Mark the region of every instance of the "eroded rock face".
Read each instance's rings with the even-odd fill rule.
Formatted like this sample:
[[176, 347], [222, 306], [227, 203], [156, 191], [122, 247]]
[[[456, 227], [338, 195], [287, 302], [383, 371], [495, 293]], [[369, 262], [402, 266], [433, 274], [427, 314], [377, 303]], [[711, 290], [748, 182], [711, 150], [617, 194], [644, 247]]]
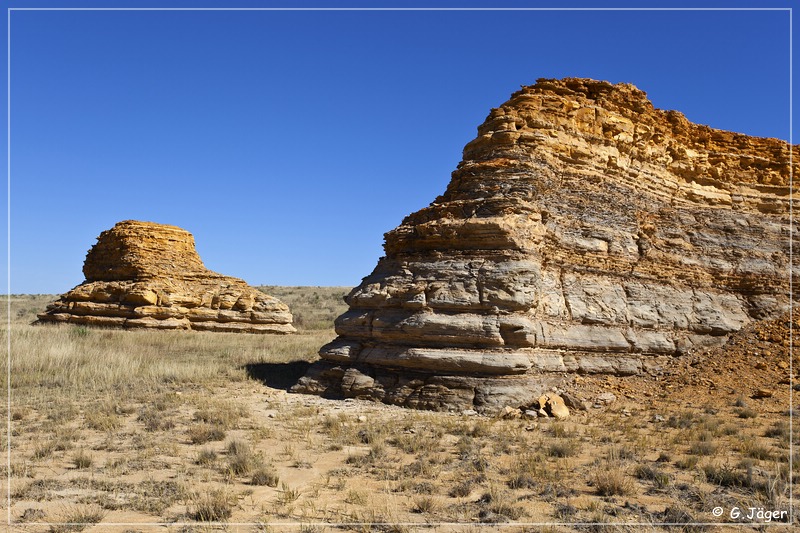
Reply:
[[216, 273], [206, 269], [196, 251], [193, 236], [179, 227], [139, 221], [123, 221], [101, 234], [87, 255], [83, 269], [86, 281], [49, 305], [46, 312], [38, 315], [39, 322], [62, 322], [109, 327], [198, 330], [257, 333], [290, 333], [295, 331], [288, 307], [280, 301], [250, 286], [242, 280]]
[[351, 309], [336, 320], [337, 339], [320, 350], [321, 359], [292, 390], [299, 392], [366, 398], [413, 407], [491, 411], [508, 404], [528, 406], [569, 372], [629, 374], [657, 372], [675, 356], [722, 342], [749, 321], [777, 316], [788, 307], [790, 146], [781, 140], [751, 137], [692, 124], [680, 112], [656, 110], [643, 92], [628, 84], [617, 85], [585, 79], [542, 80], [517, 92], [478, 128], [478, 137], [469, 143], [445, 193], [385, 236], [385, 252], [374, 271], [346, 298]]

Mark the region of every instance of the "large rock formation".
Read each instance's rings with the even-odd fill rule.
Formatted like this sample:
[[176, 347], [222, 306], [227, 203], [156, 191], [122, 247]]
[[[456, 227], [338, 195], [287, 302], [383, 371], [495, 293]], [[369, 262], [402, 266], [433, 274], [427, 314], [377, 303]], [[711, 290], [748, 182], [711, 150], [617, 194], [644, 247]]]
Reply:
[[284, 303], [250, 286], [241, 279], [221, 275], [206, 269], [196, 251], [193, 236], [179, 227], [139, 221], [123, 221], [101, 234], [87, 255], [83, 269], [86, 281], [49, 305], [46, 312], [38, 315], [39, 322], [62, 322], [109, 327], [201, 330], [231, 332], [264, 333], [294, 333], [291, 314]]
[[690, 123], [680, 112], [658, 110], [635, 86], [582, 79], [542, 80], [517, 92], [478, 128], [478, 137], [469, 143], [445, 193], [385, 236], [385, 253], [374, 270], [346, 299], [351, 309], [336, 320], [337, 339], [320, 350], [321, 359], [293, 389], [297, 392], [368, 398], [417, 408], [494, 410], [506, 404], [527, 405], [570, 372], [627, 374], [656, 373], [675, 356], [721, 342], [748, 322], [776, 316], [788, 307], [790, 146], [781, 140], [750, 137]]

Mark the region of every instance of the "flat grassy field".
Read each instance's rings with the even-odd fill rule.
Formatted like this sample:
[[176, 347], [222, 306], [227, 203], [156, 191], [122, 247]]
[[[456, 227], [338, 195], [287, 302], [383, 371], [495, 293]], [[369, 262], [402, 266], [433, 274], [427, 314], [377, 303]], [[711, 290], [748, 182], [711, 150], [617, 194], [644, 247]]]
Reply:
[[[263, 287], [293, 308], [298, 334], [278, 336], [199, 332], [120, 331], [70, 326], [34, 326], [30, 324], [54, 295], [18, 295], [11, 298], [11, 329], [2, 306], [2, 340], [11, 339], [11, 405], [2, 415], [10, 421], [11, 441], [3, 431], [2, 449], [10, 452], [10, 465], [2, 464], [2, 494], [10, 494], [12, 531], [50, 532], [351, 531], [550, 531], [741, 531], [763, 526], [766, 511], [781, 513], [789, 510], [789, 407], [772, 398], [763, 402], [729, 392], [702, 396], [653, 384], [638, 388], [622, 377], [575, 377], [588, 407], [564, 421], [492, 418], [455, 413], [420, 412], [363, 401], [335, 401], [285, 392], [304, 371], [321, 345], [334, 338], [333, 319], [347, 308], [342, 300], [347, 288], [305, 287]], [[593, 408], [594, 397], [612, 391], [618, 400]], [[762, 509], [761, 518], [752, 520], [730, 514], [736, 507], [745, 515]], [[666, 523], [694, 524], [667, 529]], [[715, 507], [724, 509], [721, 518], [712, 514]]]

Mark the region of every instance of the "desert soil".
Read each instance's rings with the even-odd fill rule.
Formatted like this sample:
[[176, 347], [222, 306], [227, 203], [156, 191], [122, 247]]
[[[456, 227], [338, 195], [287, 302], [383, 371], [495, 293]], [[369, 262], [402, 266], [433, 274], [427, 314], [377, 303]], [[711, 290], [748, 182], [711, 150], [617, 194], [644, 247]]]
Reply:
[[790, 359], [789, 318], [753, 326], [734, 336], [725, 349], [679, 358], [662, 375], [646, 377], [573, 376], [565, 391], [581, 404], [566, 421], [528, 417], [518, 409], [503, 418], [463, 413], [421, 412], [359, 400], [330, 400], [285, 392], [315, 357], [315, 348], [334, 337], [331, 320], [342, 311], [342, 288], [272, 288], [268, 288], [302, 317], [297, 335], [277, 337], [195, 332], [124, 332], [64, 326], [30, 326], [31, 317], [53, 296], [14, 296], [11, 308], [11, 368], [10, 439], [2, 437], [10, 462], [4, 466], [3, 506], [11, 517], [10, 531], [169, 532], [212, 531], [658, 531], [668, 529], [691, 531], [789, 530], [789, 508], [799, 495], [790, 467], [798, 438], [790, 430], [792, 375], [800, 365]]

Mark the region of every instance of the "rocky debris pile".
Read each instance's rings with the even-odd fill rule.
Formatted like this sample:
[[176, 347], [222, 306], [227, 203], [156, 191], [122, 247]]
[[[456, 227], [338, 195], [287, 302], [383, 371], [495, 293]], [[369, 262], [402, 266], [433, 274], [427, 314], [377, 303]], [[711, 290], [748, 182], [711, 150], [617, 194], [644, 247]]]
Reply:
[[[624, 413], [624, 407], [660, 409], [663, 401], [678, 405], [728, 410], [732, 407], [753, 409], [760, 413], [768, 412], [785, 414], [791, 405], [790, 390], [800, 391], [800, 352], [791, 350], [792, 334], [800, 330], [800, 308], [795, 306], [791, 314], [787, 312], [776, 318], [752, 322], [729, 336], [725, 344], [673, 359], [671, 364], [658, 375], [617, 376], [611, 375], [574, 375], [561, 394], [566, 399], [573, 395], [588, 400], [584, 403], [591, 408], [612, 410]], [[664, 422], [664, 415], [653, 415], [654, 421]]]
[[291, 313], [284, 303], [250, 286], [240, 279], [219, 274], [206, 269], [196, 251], [193, 235], [177, 226], [127, 220], [119, 223], [99, 236], [98, 241], [88, 252], [83, 269], [86, 281], [76, 287], [48, 306], [47, 311], [38, 315], [38, 322], [55, 322], [107, 327], [196, 330], [233, 332], [286, 334], [294, 332]]
[[513, 94], [510, 100], [491, 112], [469, 144], [444, 194], [385, 235], [385, 257], [346, 299], [350, 309], [335, 321], [339, 337], [319, 351], [322, 358], [294, 388], [295, 392], [362, 398], [423, 409], [496, 411], [507, 405], [528, 405], [571, 373], [627, 375], [657, 374], [672, 364], [673, 358], [719, 345], [749, 322], [778, 316], [788, 308], [790, 150], [800, 162], [800, 150], [780, 140], [756, 138], [693, 124], [678, 112], [656, 110], [643, 92], [631, 85], [573, 78], [540, 81]]
[[791, 386], [800, 391], [800, 352], [792, 349], [792, 332], [796, 338], [800, 328], [800, 307], [794, 306], [791, 313], [787, 312], [776, 318], [752, 323], [731, 335], [725, 344], [696, 354], [677, 364], [665, 373], [664, 383], [668, 386], [685, 390], [689, 388], [700, 388], [709, 391], [717, 391], [730, 395], [758, 399], [775, 398], [776, 404], [788, 407], [789, 391]]

